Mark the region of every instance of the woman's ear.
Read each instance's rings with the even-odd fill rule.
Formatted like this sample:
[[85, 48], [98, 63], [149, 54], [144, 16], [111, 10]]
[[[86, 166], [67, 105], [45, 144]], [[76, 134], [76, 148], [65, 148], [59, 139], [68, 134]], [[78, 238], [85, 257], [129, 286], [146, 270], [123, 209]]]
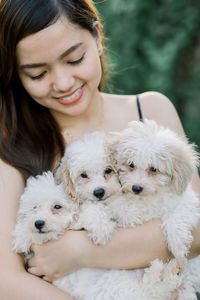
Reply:
[[100, 57], [102, 55], [103, 51], [102, 39], [101, 26], [98, 21], [95, 21], [94, 23], [94, 27], [95, 27], [97, 32], [96, 41], [98, 52]]

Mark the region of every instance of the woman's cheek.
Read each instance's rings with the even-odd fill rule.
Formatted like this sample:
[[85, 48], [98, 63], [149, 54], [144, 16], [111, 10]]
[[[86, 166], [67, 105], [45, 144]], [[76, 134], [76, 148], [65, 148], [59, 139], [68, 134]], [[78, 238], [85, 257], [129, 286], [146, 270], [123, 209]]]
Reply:
[[33, 99], [39, 98], [43, 98], [47, 96], [49, 92], [49, 90], [48, 85], [44, 82], [46, 81], [37, 81], [35, 82], [31, 80], [32, 81], [26, 82], [23, 83], [24, 87], [29, 94]]
[[82, 73], [84, 77], [89, 83], [89, 81], [93, 82], [96, 81], [97, 85], [98, 85], [101, 79], [102, 72], [101, 67], [100, 57], [99, 57], [98, 53], [94, 52], [93, 51], [90, 55], [89, 53], [86, 59], [85, 64], [83, 68], [81, 68]]

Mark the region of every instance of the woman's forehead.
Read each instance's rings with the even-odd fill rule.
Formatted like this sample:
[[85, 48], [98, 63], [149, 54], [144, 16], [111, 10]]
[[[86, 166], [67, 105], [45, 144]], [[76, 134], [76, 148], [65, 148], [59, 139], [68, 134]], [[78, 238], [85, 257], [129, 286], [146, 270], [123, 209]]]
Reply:
[[30, 59], [33, 60], [32, 63], [40, 61], [37, 60], [47, 60], [48, 56], [52, 58], [52, 60], [56, 58], [69, 48], [75, 45], [80, 44], [84, 44], [88, 36], [92, 36], [88, 33], [90, 32], [76, 25], [71, 23], [68, 19], [63, 17], [59, 19], [53, 24], [36, 33], [30, 35], [21, 40], [17, 45], [16, 49], [16, 53], [17, 59], [19, 63], [30, 63]]

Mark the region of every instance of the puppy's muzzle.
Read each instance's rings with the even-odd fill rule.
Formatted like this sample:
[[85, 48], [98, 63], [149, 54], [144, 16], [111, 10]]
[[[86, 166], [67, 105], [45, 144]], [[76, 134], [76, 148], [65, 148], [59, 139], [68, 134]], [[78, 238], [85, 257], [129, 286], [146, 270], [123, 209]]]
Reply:
[[43, 226], [44, 228], [45, 222], [44, 220], [36, 220], [35, 222], [35, 226], [41, 233], [42, 231]]
[[136, 194], [140, 194], [143, 190], [144, 189], [140, 186], [134, 185], [132, 187], [132, 191]]
[[102, 188], [94, 190], [93, 195], [99, 200], [103, 200], [103, 198], [105, 194], [105, 190]]

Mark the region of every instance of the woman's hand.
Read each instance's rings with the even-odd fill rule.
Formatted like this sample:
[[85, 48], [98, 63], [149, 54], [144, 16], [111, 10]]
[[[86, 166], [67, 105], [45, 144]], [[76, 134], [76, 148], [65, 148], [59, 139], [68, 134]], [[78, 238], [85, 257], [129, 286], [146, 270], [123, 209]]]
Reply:
[[69, 230], [58, 239], [59, 240], [50, 241], [41, 245], [32, 245], [31, 249], [34, 253], [34, 256], [29, 260], [28, 265], [28, 272], [34, 275], [40, 276], [47, 281], [51, 282], [72, 272], [80, 268], [84, 267], [86, 262], [87, 246], [90, 243], [86, 232], [82, 231], [73, 231]]
[[[89, 239], [86, 231], [73, 231], [69, 230], [58, 239], [59, 240], [50, 241], [39, 246], [34, 244], [30, 249], [34, 252], [34, 256], [29, 260], [28, 265], [29, 266], [28, 271], [32, 274], [38, 276], [42, 276], [43, 279], [49, 282], [55, 281], [59, 278], [71, 273], [81, 268], [86, 267], [105, 267], [109, 268], [113, 267], [112, 264], [116, 264], [115, 259], [113, 263], [111, 262], [112, 260], [110, 255], [108, 255], [110, 246], [106, 247], [107, 246], [97, 246], [92, 243]], [[178, 291], [174, 291], [171, 296], [171, 300], [176, 300], [178, 297]], [[108, 256], [110, 257], [108, 263], [106, 257]], [[126, 231], [123, 230], [123, 236]], [[108, 242], [108, 245], [113, 243]]]

